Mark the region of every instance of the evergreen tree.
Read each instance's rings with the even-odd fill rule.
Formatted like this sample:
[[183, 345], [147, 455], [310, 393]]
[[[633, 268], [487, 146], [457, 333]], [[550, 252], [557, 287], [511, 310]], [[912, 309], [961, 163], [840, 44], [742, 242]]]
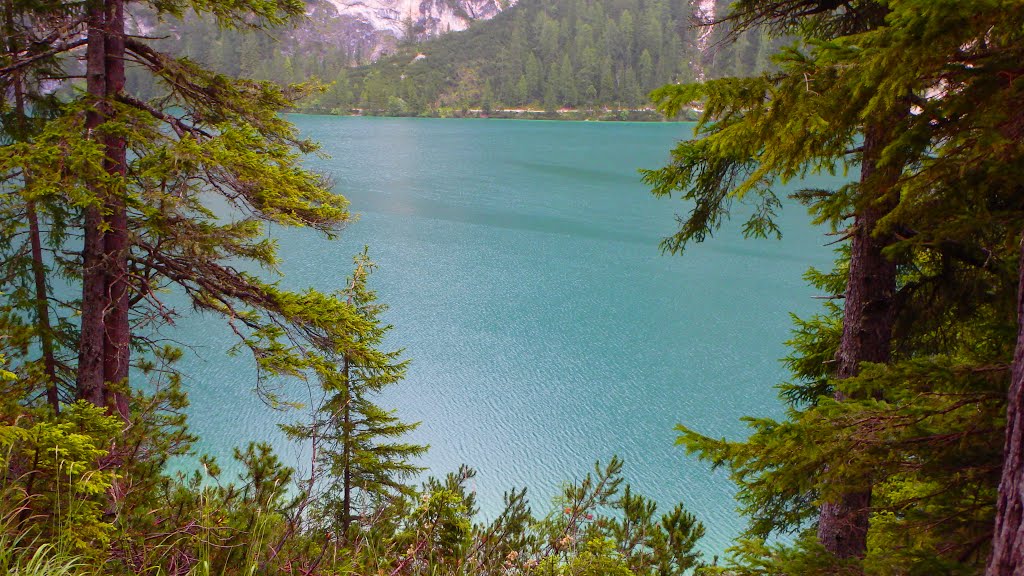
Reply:
[[[39, 359], [24, 363], [21, 382], [32, 391], [43, 389], [48, 404], [55, 414], [60, 411], [61, 383], [73, 378], [63, 366], [69, 340], [62, 335], [70, 328], [66, 318], [54, 317], [50, 311], [51, 297], [50, 269], [46, 262], [43, 230], [52, 205], [47, 201], [52, 195], [5, 202], [5, 209], [14, 212], [4, 225], [0, 240], [6, 278], [13, 280], [3, 291], [7, 299], [0, 321], [10, 351], [26, 351], [34, 346], [39, 350]], [[0, 80], [0, 91], [10, 96], [0, 104], [0, 142], [7, 144], [28, 142], [41, 127], [42, 121], [55, 110], [58, 103], [54, 97], [40, 90], [41, 80], [59, 68], [56, 58], [51, 56], [38, 61], [32, 68], [18, 69]], [[16, 6], [11, 0], [2, 5], [3, 28], [7, 42], [2, 46], [4, 63], [12, 63], [25, 48], [45, 41], [41, 35], [46, 32], [33, 27], [30, 17], [44, 11], [41, 7]], [[2, 173], [3, 183], [31, 181], [33, 175], [28, 172], [7, 171]], [[18, 239], [23, 231], [27, 234], [27, 245]], [[59, 18], [59, 13], [47, 13], [50, 18]], [[26, 322], [25, 315], [33, 315], [32, 322]], [[18, 353], [19, 362], [23, 353]]]
[[[15, 77], [53, 76], [53, 68], [69, 62], [50, 58], [86, 44], [86, 96], [62, 103], [58, 115], [40, 117], [31, 137], [0, 147], [0, 174], [31, 174], [3, 180], [6, 215], [22, 212], [29, 202], [46, 199], [49, 226], [41, 231], [54, 256], [50, 277], [60, 275], [82, 290], [81, 300], [49, 300], [59, 318], [78, 317], [77, 326], [61, 320], [61, 347], [78, 352], [66, 364], [76, 383], [58, 379], [74, 395], [131, 421], [132, 403], [128, 362], [145, 372], [154, 370], [168, 354], [152, 338], [152, 332], [178, 314], [161, 299], [169, 288], [181, 291], [193, 307], [224, 318], [238, 337], [238, 347], [250, 350], [259, 370], [258, 388], [274, 401], [268, 378], [300, 375], [314, 366], [325, 373], [338, 366], [327, 359], [351, 342], [351, 325], [360, 318], [346, 301], [312, 290], [299, 293], [283, 290], [271, 279], [240, 271], [238, 262], [248, 262], [273, 274], [278, 259], [273, 244], [262, 236], [266, 223], [306, 226], [330, 238], [348, 218], [345, 199], [330, 192], [322, 178], [300, 168], [300, 155], [317, 147], [300, 137], [278, 111], [309, 93], [309, 87], [294, 87], [286, 91], [267, 83], [234, 80], [203, 69], [188, 59], [175, 59], [153, 49], [145, 40], [124, 35], [124, 4], [118, 0], [43, 7], [24, 15], [49, 42], [6, 54], [0, 78], [8, 86]], [[302, 10], [301, 2], [225, 3], [188, 3], [211, 14], [227, 26], [243, 22], [255, 26], [278, 23]], [[125, 91], [125, 65], [131, 61], [165, 90], [166, 97], [146, 102]], [[218, 195], [239, 217], [225, 220], [205, 204]], [[178, 17], [185, 4], [161, 2], [150, 5], [159, 13]], [[13, 227], [2, 241], [10, 247], [19, 231]], [[14, 372], [29, 372], [33, 368], [29, 363], [11, 365]], [[66, 247], [80, 241], [83, 249], [68, 257]]]
[[600, 101], [608, 103], [617, 103], [618, 99], [616, 89], [613, 65], [610, 58], [606, 57], [601, 67], [601, 74], [599, 94]]
[[578, 98], [577, 88], [573, 72], [573, 67], [568, 53], [564, 53], [558, 70], [558, 88], [562, 103], [566, 106], [572, 106], [576, 105]]
[[530, 93], [528, 89], [529, 84], [525, 75], [519, 77], [518, 81], [516, 83], [516, 88], [514, 102], [521, 104], [525, 104], [529, 102], [529, 97]]
[[623, 78], [621, 84], [621, 97], [626, 104], [631, 107], [639, 105], [643, 99], [643, 94], [636, 74], [633, 68], [627, 67], [623, 72]]
[[321, 106], [328, 112], [339, 113], [343, 113], [353, 106], [353, 96], [347, 73], [343, 69], [336, 77], [332, 84], [320, 99]]
[[532, 51], [527, 56], [525, 67], [525, 77], [524, 75], [526, 97], [519, 103], [524, 104], [540, 98], [543, 90], [543, 80], [541, 64]]
[[[661, 84], [693, 76], [685, 50], [689, 9], [657, 0], [623, 0], [610, 5], [592, 0], [558, 0], [553, 3], [525, 0], [494, 19], [473, 25], [469, 30], [409, 46], [401, 46], [396, 53], [370, 65], [350, 71], [353, 94], [364, 95], [362, 106], [376, 113], [387, 113], [392, 96], [404, 99], [412, 109], [424, 113], [438, 113], [438, 108], [478, 106], [486, 82], [490, 80], [497, 104], [517, 107], [545, 101], [548, 82], [554, 82], [555, 102], [545, 108], [585, 106], [595, 109], [611, 107], [630, 98], [635, 106], [642, 105], [642, 94]], [[331, 78], [319, 63], [329, 58], [311, 59], [304, 50], [292, 49], [297, 40], [288, 40], [277, 52], [278, 56], [267, 61], [267, 77], [280, 82], [300, 81], [320, 72]], [[313, 99], [298, 103], [299, 110], [322, 111], [326, 109]], [[627, 68], [640, 75], [635, 86], [625, 86]], [[406, 84], [415, 85], [416, 98], [412, 98]], [[521, 89], [520, 78], [525, 78], [525, 92]], [[744, 52], [743, 63], [752, 56]], [[280, 56], [282, 52], [290, 55], [290, 60]], [[558, 75], [549, 74], [557, 66]]]
[[655, 79], [655, 73], [654, 62], [650, 52], [644, 49], [639, 58], [639, 79], [640, 89], [645, 92], [652, 90]]
[[403, 380], [408, 362], [399, 359], [402, 351], [384, 352], [379, 349], [391, 326], [383, 324], [379, 317], [387, 307], [377, 302], [376, 294], [367, 287], [368, 278], [374, 267], [365, 250], [355, 258], [355, 269], [344, 293], [347, 302], [355, 308], [362, 321], [352, 339], [352, 347], [340, 352], [340, 371], [321, 374], [321, 383], [326, 399], [316, 410], [311, 424], [284, 427], [291, 437], [312, 440], [317, 464], [329, 474], [326, 490], [318, 500], [319, 513], [327, 527], [347, 534], [352, 521], [366, 517], [355, 510], [372, 510], [387, 506], [393, 496], [413, 494], [412, 486], [404, 482], [423, 470], [411, 464], [410, 460], [424, 453], [428, 447], [396, 441], [419, 425], [402, 423], [393, 413], [382, 408], [373, 401], [384, 388]]
[[[812, 273], [815, 284], [844, 300], [821, 317], [799, 323], [790, 365], [800, 383], [781, 388], [792, 408], [786, 421], [752, 420], [755, 432], [747, 442], [731, 443], [706, 438], [684, 426], [680, 441], [716, 463], [731, 465], [752, 524], [749, 534], [759, 538], [817, 520], [816, 539], [805, 537], [792, 547], [764, 547], [749, 541], [740, 546], [738, 571], [769, 565], [784, 573], [832, 573], [839, 570], [881, 571], [893, 566], [926, 573], [977, 570], [984, 562], [1000, 456], [991, 449], [1009, 353], [1004, 334], [1012, 323], [1014, 251], [1006, 233], [1018, 226], [1022, 197], [998, 175], [981, 176], [977, 147], [964, 141], [1006, 142], [997, 129], [1013, 85], [999, 81], [1001, 66], [1018, 56], [1004, 6], [963, 9], [922, 2], [862, 3], [836, 10], [831, 4], [752, 1], [736, 3], [730, 17], [740, 27], [763, 23], [782, 33], [799, 31], [810, 43], [785, 51], [777, 60], [779, 71], [756, 78], [715, 80], [701, 86], [666, 87], [656, 94], [668, 114], [699, 97], [706, 106], [700, 131], [706, 138], [680, 143], [671, 166], [645, 174], [657, 195], [680, 193], [697, 205], [663, 247], [674, 252], [713, 233], [735, 200], [751, 205], [744, 232], [755, 237], [779, 234], [772, 217], [780, 205], [773, 191], [777, 183], [814, 171], [836, 171], [859, 165], [859, 180], [837, 190], [809, 190], [798, 193], [821, 223], [827, 223], [847, 241], [833, 274]], [[983, 110], [965, 105], [984, 96], [1002, 105]], [[1002, 144], [995, 144], [1003, 163], [1016, 156]], [[951, 84], [937, 92], [936, 78]]]
[[551, 103], [551, 111], [557, 110], [559, 98], [559, 63], [556, 61], [548, 68], [544, 85], [544, 100], [546, 109], [548, 109], [548, 104]]

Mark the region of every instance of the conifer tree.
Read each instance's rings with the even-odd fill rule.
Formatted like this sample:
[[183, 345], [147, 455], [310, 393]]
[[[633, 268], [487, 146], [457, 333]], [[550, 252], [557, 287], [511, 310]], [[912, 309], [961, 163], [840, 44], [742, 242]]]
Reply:
[[[876, 102], [849, 98], [858, 88], [841, 77], [823, 79], [830, 84], [820, 99], [798, 92], [808, 88], [793, 81], [800, 73], [819, 78], [829, 73], [816, 69], [813, 55], [778, 77], [764, 77], [740, 88], [752, 94], [773, 92], [787, 95], [758, 103], [743, 92], [710, 96], [716, 104], [704, 114], [707, 120], [724, 113], [735, 119], [709, 128], [709, 139], [684, 143], [673, 153], [680, 163], [658, 172], [648, 172], [646, 178], [658, 195], [667, 195], [679, 187], [686, 197], [698, 199], [698, 208], [677, 235], [662, 245], [668, 250], [679, 251], [691, 240], [699, 241], [718, 225], [729, 197], [742, 197], [751, 190], [761, 199], [744, 232], [754, 235], [777, 233], [771, 218], [779, 203], [771, 189], [773, 177], [790, 178], [811, 163], [831, 169], [839, 162], [846, 162], [847, 150], [855, 150], [852, 161], [860, 165], [860, 183], [851, 193], [848, 207], [854, 218], [846, 235], [851, 239], [849, 270], [844, 300], [843, 334], [836, 352], [835, 377], [841, 379], [856, 376], [862, 363], [889, 361], [897, 264], [883, 253], [893, 238], [877, 226], [896, 206], [899, 196], [894, 187], [905, 161], [893, 156], [883, 159], [883, 152], [893, 142], [900, 123], [902, 99], [889, 98], [882, 107]], [[819, 521], [820, 543], [839, 557], [862, 556], [866, 549], [870, 487], [823, 501]], [[801, 21], [809, 40], [829, 40], [812, 34], [814, 29], [832, 30], [832, 21], [848, 18], [851, 11], [819, 5], [812, 16], [802, 16], [804, 8], [756, 1], [737, 5], [738, 15], [747, 10], [764, 10], [751, 15], [745, 24], [764, 23], [792, 31], [790, 20]], [[800, 115], [815, 116], [830, 124], [831, 134], [819, 133], [791, 124], [774, 126], [775, 135], [765, 130], [779, 116], [792, 122]], [[881, 23], [878, 19], [864, 15], [850, 32], [861, 32]], [[731, 150], [712, 151], [716, 139], [730, 140]], [[753, 125], [763, 140], [747, 131], [740, 141], [732, 135]], [[854, 145], [854, 134], [864, 134], [860, 147]], [[844, 400], [845, 393], [836, 389], [836, 400]], [[868, 113], [863, 109], [870, 103], [876, 108]]]
[[[21, 380], [32, 389], [43, 388], [47, 402], [55, 413], [59, 412], [61, 380], [67, 379], [66, 371], [60, 368], [64, 341], [60, 331], [67, 326], [60, 317], [54, 318], [50, 311], [51, 290], [41, 223], [45, 221], [48, 206], [44, 198], [35, 197], [15, 200], [15, 194], [9, 194], [5, 206], [7, 217], [1, 237], [6, 281], [1, 289], [7, 298], [3, 316], [3, 326], [10, 348], [25, 350], [32, 343], [39, 349], [39, 361], [24, 364]], [[57, 68], [54, 57], [41, 56], [32, 68], [12, 70], [0, 83], [0, 91], [9, 96], [0, 105], [0, 143], [15, 144], [29, 141], [40, 125], [53, 111], [55, 99], [39, 90], [40, 79], [54, 73]], [[46, 43], [46, 31], [35, 18], [44, 15], [60, 21], [60, 12], [48, 13], [38, 6], [17, 4], [9, 0], [2, 5], [2, 28], [6, 37], [0, 62], [12, 64], [26, 47]], [[15, 170], [4, 173], [0, 186], [5, 193], [33, 177], [29, 172]], [[33, 322], [25, 323], [23, 311], [34, 315]], [[24, 226], [27, 242], [18, 240]], [[35, 370], [33, 364], [38, 364], [41, 370]]]
[[[666, 87], [657, 96], [668, 111], [699, 97], [707, 108], [699, 129], [704, 139], [684, 142], [673, 152], [673, 165], [645, 175], [660, 196], [679, 191], [696, 206], [662, 247], [675, 252], [714, 233], [734, 200], [751, 205], [744, 233], [759, 236], [779, 234], [772, 217], [780, 205], [773, 191], [777, 183], [812, 172], [860, 167], [859, 181], [838, 190], [807, 190], [798, 194], [822, 223], [828, 223], [850, 243], [841, 252], [836, 274], [810, 276], [830, 294], [844, 295], [842, 308], [830, 304], [827, 315], [799, 324], [790, 365], [803, 383], [782, 388], [792, 408], [787, 421], [755, 420], [755, 433], [745, 444], [711, 440], [683, 426], [681, 442], [717, 463], [731, 465], [752, 523], [750, 534], [758, 537], [817, 518], [817, 545], [805, 540], [786, 550], [744, 546], [741, 553], [745, 567], [767, 561], [785, 572], [808, 573], [898, 565], [934, 572], [979, 565], [983, 559], [999, 457], [990, 448], [1000, 406], [997, 392], [1005, 382], [1007, 309], [1015, 289], [1006, 282], [1007, 231], [1020, 215], [1012, 186], [989, 186], [1003, 177], [989, 177], [967, 153], [998, 134], [991, 123], [1002, 114], [993, 106], [986, 115], [966, 103], [999, 87], [1001, 70], [977, 65], [994, 54], [1007, 55], [1013, 22], [1002, 22], [1010, 5], [964, 8], [920, 2], [877, 3], [781, 2], [755, 0], [736, 3], [730, 18], [741, 27], [758, 23], [802, 34], [809, 44], [788, 49], [777, 58], [778, 72], [751, 79], [727, 79], [696, 87]], [[818, 545], [833, 557], [820, 557]]]
[[[58, 229], [80, 227], [85, 246], [81, 262], [63, 261], [64, 272], [83, 279], [78, 393], [102, 405], [111, 404], [110, 387], [127, 377], [128, 332], [173, 319], [174, 312], [163, 307], [158, 295], [163, 285], [178, 285], [198, 308], [224, 315], [267, 373], [294, 373], [311, 358], [288, 343], [310, 342], [328, 350], [345, 339], [342, 321], [337, 330], [316, 325], [312, 308], [318, 298], [328, 305], [319, 312], [345, 314], [348, 306], [312, 291], [307, 296], [282, 291], [273, 284], [229, 266], [225, 260], [241, 257], [273, 270], [276, 262], [273, 245], [261, 238], [262, 222], [307, 226], [331, 236], [347, 221], [346, 200], [330, 192], [321, 178], [300, 168], [300, 154], [317, 148], [301, 138], [276, 112], [309, 91], [304, 87], [279, 88], [273, 84], [231, 79], [157, 52], [140, 39], [124, 35], [122, 2], [112, 0], [64, 7], [70, 26], [56, 28], [52, 47], [41, 56], [61, 53], [88, 43], [86, 69], [88, 97], [65, 103], [63, 114], [44, 125], [29, 144], [4, 148], [3, 169], [34, 174], [30, 182], [20, 182], [19, 194], [24, 198], [61, 189], [68, 218]], [[224, 25], [271, 25], [302, 11], [301, 3], [289, 2], [187, 3], [191, 7], [209, 12]], [[123, 90], [124, 64], [145, 70], [168, 94], [154, 102], [141, 101]], [[23, 49], [2, 72], [4, 80], [40, 65], [41, 55]], [[219, 193], [240, 218], [224, 221], [203, 205], [203, 194]], [[178, 16], [186, 3], [158, 2], [151, 7], [162, 15]], [[172, 114], [165, 111], [174, 105], [184, 112]], [[63, 157], [64, 165], [54, 165], [53, 157]]]
[[424, 453], [428, 447], [399, 441], [403, 437], [417, 428], [419, 423], [402, 423], [393, 413], [377, 405], [375, 397], [385, 388], [404, 379], [408, 360], [400, 360], [401, 350], [386, 352], [380, 349], [391, 326], [383, 324], [379, 317], [387, 307], [377, 302], [376, 293], [367, 287], [368, 278], [374, 267], [365, 250], [354, 259], [355, 269], [342, 296], [356, 311], [361, 321], [352, 337], [352, 344], [339, 353], [340, 370], [321, 373], [321, 384], [326, 399], [316, 409], [310, 424], [286, 426], [286, 430], [292, 437], [312, 440], [317, 464], [329, 477], [318, 500], [319, 513], [327, 527], [347, 535], [352, 522], [361, 518], [357, 511], [386, 507], [392, 497], [412, 494], [415, 490], [405, 482], [422, 471], [410, 461]]
[[[125, 433], [101, 439], [110, 445], [101, 465], [120, 474], [105, 495], [95, 496], [107, 516], [152, 532], [160, 530], [146, 512], [161, 486], [171, 486], [166, 522], [194, 523], [195, 499], [182, 495], [192, 489], [160, 475], [168, 457], [188, 451], [189, 440], [181, 410], [187, 403], [177, 386], [182, 380], [168, 360], [181, 355], [156, 339], [156, 331], [182, 314], [163, 298], [170, 291], [184, 296], [192, 311], [224, 320], [238, 339], [235, 348], [250, 352], [258, 370], [257, 390], [269, 401], [276, 404], [275, 381], [285, 377], [346, 381], [350, 376], [372, 380], [386, 377], [344, 364], [347, 354], [361, 360], [368, 322], [349, 294], [284, 290], [278, 283], [276, 244], [264, 235], [267, 224], [305, 227], [330, 240], [349, 221], [344, 198], [332, 192], [326, 179], [302, 168], [302, 155], [317, 151], [279, 112], [317, 89], [310, 85], [281, 87], [273, 83], [233, 79], [157, 51], [152, 41], [124, 34], [123, 3], [99, 1], [55, 5], [14, 2], [18, 46], [5, 40], [0, 86], [25, 85], [25, 94], [44, 94], [38, 87], [50, 77], [77, 76], [75, 57], [85, 51], [86, 92], [65, 89], [49, 109], [41, 96], [33, 101], [30, 130], [14, 133], [6, 100], [0, 161], [3, 197], [0, 250], [19, 257], [6, 262], [2, 288], [32, 285], [32, 260], [21, 217], [33, 201], [44, 224], [39, 226], [41, 245], [48, 250], [46, 280], [82, 290], [80, 298], [49, 299], [60, 402], [79, 397], [129, 421]], [[265, 27], [302, 12], [302, 2], [160, 2], [147, 5], [161, 17], [179, 17], [187, 7], [207, 13], [225, 26]], [[5, 300], [1, 328], [18, 327], [18, 340], [0, 343], [24, 348], [12, 357], [12, 370], [45, 382], [33, 357], [43, 324], [20, 328], [40, 300], [22, 289], [16, 299]], [[152, 399], [136, 391], [147, 387], [138, 378], [166, 371], [172, 385]], [[364, 407], [379, 431], [407, 429], [377, 406]], [[124, 81], [128, 69], [155, 88], [147, 100], [130, 92]], [[147, 547], [143, 534], [119, 543], [118, 555]], [[253, 514], [240, 528], [250, 531]], [[173, 499], [193, 502], [183, 507]]]
[[[20, 49], [6, 49], [0, 76], [3, 86], [55, 76], [74, 76], [73, 50], [86, 45], [86, 94], [67, 92], [53, 114], [33, 116], [33, 128], [25, 137], [9, 138], [0, 150], [6, 220], [16, 219], [33, 200], [49, 220], [40, 229], [42, 244], [51, 248], [47, 281], [60, 276], [83, 290], [81, 299], [48, 301], [54, 312], [58, 374], [75, 395], [131, 421], [132, 438], [118, 438], [104, 466], [119, 466], [122, 471], [157, 470], [167, 457], [135, 443], [160, 451], [163, 435], [133, 418], [150, 418], [139, 394], [131, 394], [128, 351], [141, 376], [172, 356], [153, 335], [158, 327], [173, 322], [179, 313], [162, 298], [170, 289], [184, 295], [194, 310], [222, 318], [238, 338], [237, 348], [250, 350], [258, 369], [257, 390], [276, 403], [273, 384], [276, 377], [304, 377], [312, 370], [327, 378], [342, 368], [337, 356], [352, 347], [352, 336], [365, 322], [346, 298], [311, 290], [287, 292], [276, 283], [277, 247], [263, 235], [267, 223], [307, 227], [331, 239], [348, 220], [345, 199], [331, 192], [323, 178], [301, 168], [301, 154], [316, 151], [278, 112], [311, 92], [312, 86], [280, 87], [271, 83], [232, 79], [156, 51], [146, 40], [124, 34], [123, 3], [98, 1], [38, 8], [28, 3], [18, 16], [47, 42], [20, 43]], [[301, 2], [154, 2], [149, 6], [161, 16], [176, 17], [187, 7], [211, 13], [223, 25], [261, 27], [278, 23], [302, 10]], [[126, 66], [160, 86], [160, 99], [143, 100], [125, 90]], [[119, 480], [107, 495], [107, 509], [128, 517], [141, 501], [128, 495]], [[4, 227], [3, 250], [17, 249], [18, 225]], [[31, 278], [31, 266], [21, 266], [13, 277], [15, 283]], [[33, 371], [31, 361], [11, 364], [19, 374]], [[170, 409], [179, 411], [185, 400], [176, 396]], [[136, 477], [131, 480], [149, 486], [153, 478]], [[14, 315], [5, 310], [4, 324], [14, 324]], [[24, 306], [12, 312], [25, 316], [31, 308]], [[238, 264], [262, 271], [244, 272]]]

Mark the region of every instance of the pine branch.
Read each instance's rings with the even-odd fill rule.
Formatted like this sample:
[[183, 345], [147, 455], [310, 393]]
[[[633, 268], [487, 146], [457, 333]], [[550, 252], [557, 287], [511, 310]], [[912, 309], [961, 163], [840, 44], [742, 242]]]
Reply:
[[0, 69], [0, 78], [4, 78], [12, 73], [20, 70], [42, 59], [48, 58], [61, 53], [69, 51], [86, 44], [88, 39], [83, 37], [54, 47], [44, 52], [35, 55]]

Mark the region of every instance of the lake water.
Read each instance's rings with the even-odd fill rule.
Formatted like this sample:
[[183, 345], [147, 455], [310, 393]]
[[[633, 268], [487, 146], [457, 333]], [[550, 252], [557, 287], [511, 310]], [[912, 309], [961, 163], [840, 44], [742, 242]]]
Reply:
[[[380, 268], [371, 279], [394, 327], [389, 341], [413, 360], [406, 380], [389, 391], [381, 404], [396, 408], [403, 420], [424, 422], [412, 439], [432, 446], [421, 464], [440, 476], [465, 462], [478, 470], [475, 486], [484, 515], [495, 513], [507, 488], [528, 485], [535, 512], [545, 513], [561, 482], [583, 476], [597, 459], [624, 456], [626, 481], [667, 508], [682, 500], [708, 527], [703, 549], [719, 554], [742, 527], [725, 470], [713, 472], [675, 446], [674, 426], [682, 421], [716, 437], [742, 438], [741, 415], [778, 416], [782, 411], [773, 386], [787, 377], [780, 363], [791, 326], [789, 312], [809, 314], [820, 306], [800, 277], [809, 265], [827, 266], [831, 258], [822, 232], [811, 227], [803, 208], [789, 203], [782, 215], [783, 241], [742, 240], [734, 225], [681, 257], [660, 255], [657, 241], [674, 230], [674, 213], [687, 210], [681, 202], [653, 198], [639, 180], [637, 168], [662, 166], [675, 140], [691, 135], [692, 125], [473, 120], [395, 119], [293, 116], [304, 135], [320, 141], [331, 159], [311, 159], [309, 166], [330, 174], [359, 217], [336, 242], [326, 242], [303, 230], [277, 230], [288, 287], [340, 288], [351, 269], [351, 258], [365, 243]], [[204, 438], [200, 447], [227, 460], [232, 446], [269, 438], [287, 463], [308, 470], [308, 455], [282, 438], [275, 425], [299, 415], [274, 413], [255, 397], [250, 358], [224, 356], [232, 336], [215, 318], [189, 317], [179, 326], [197, 350], [185, 360], [193, 429]], [[291, 382], [290, 393], [301, 398], [305, 386]]]

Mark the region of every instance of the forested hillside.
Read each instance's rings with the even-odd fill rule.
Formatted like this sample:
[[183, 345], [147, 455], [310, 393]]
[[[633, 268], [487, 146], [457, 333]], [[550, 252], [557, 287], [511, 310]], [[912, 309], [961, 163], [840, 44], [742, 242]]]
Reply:
[[[144, 5], [132, 6], [132, 16], [129, 20], [138, 33], [151, 37], [153, 46], [165, 53], [189, 59], [211, 70], [235, 78], [239, 77], [273, 81], [283, 85], [305, 81], [313, 78], [330, 79], [347, 67], [370, 63], [373, 40], [371, 31], [367, 31], [364, 41], [332, 26], [315, 7], [301, 18], [271, 30], [248, 26], [224, 27], [208, 14], [186, 11], [177, 17], [160, 13]], [[151, 82], [144, 69], [130, 64], [127, 69], [128, 85], [145, 99], [167, 93], [164, 86]]]
[[[355, 107], [392, 114], [413, 114], [439, 108], [542, 108], [549, 111], [561, 108], [645, 107], [648, 93], [661, 84], [692, 81], [702, 64], [691, 6], [687, 3], [661, 0], [562, 0], [552, 1], [526, 0], [489, 21], [481, 23], [465, 32], [446, 36], [421, 45], [407, 46], [393, 57], [340, 78], [336, 87], [314, 105], [323, 111]], [[730, 46], [707, 62], [712, 74], [749, 74], [766, 64], [760, 35], [747, 34], [739, 51]]]
[[[647, 93], [662, 84], [692, 81], [696, 77], [748, 76], [770, 66], [770, 56], [785, 40], [770, 39], [755, 30], [727, 39], [728, 24], [702, 29], [692, 4], [683, 0], [523, 0], [490, 20], [475, 23], [470, 29], [418, 43], [409, 41], [397, 48], [397, 52], [375, 63], [349, 69], [349, 65], [365, 63], [366, 55], [354, 47], [332, 42], [328, 35], [321, 38], [218, 29], [211, 19], [187, 16], [161, 46], [229, 75], [250, 77], [284, 83], [302, 82], [314, 78], [328, 84], [327, 91], [299, 103], [302, 110], [340, 114], [356, 113], [395, 115], [453, 115], [469, 109], [484, 111], [531, 108], [551, 112], [562, 108], [595, 109], [632, 109], [648, 107]], [[719, 10], [724, 11], [728, 2], [719, 0]]]

